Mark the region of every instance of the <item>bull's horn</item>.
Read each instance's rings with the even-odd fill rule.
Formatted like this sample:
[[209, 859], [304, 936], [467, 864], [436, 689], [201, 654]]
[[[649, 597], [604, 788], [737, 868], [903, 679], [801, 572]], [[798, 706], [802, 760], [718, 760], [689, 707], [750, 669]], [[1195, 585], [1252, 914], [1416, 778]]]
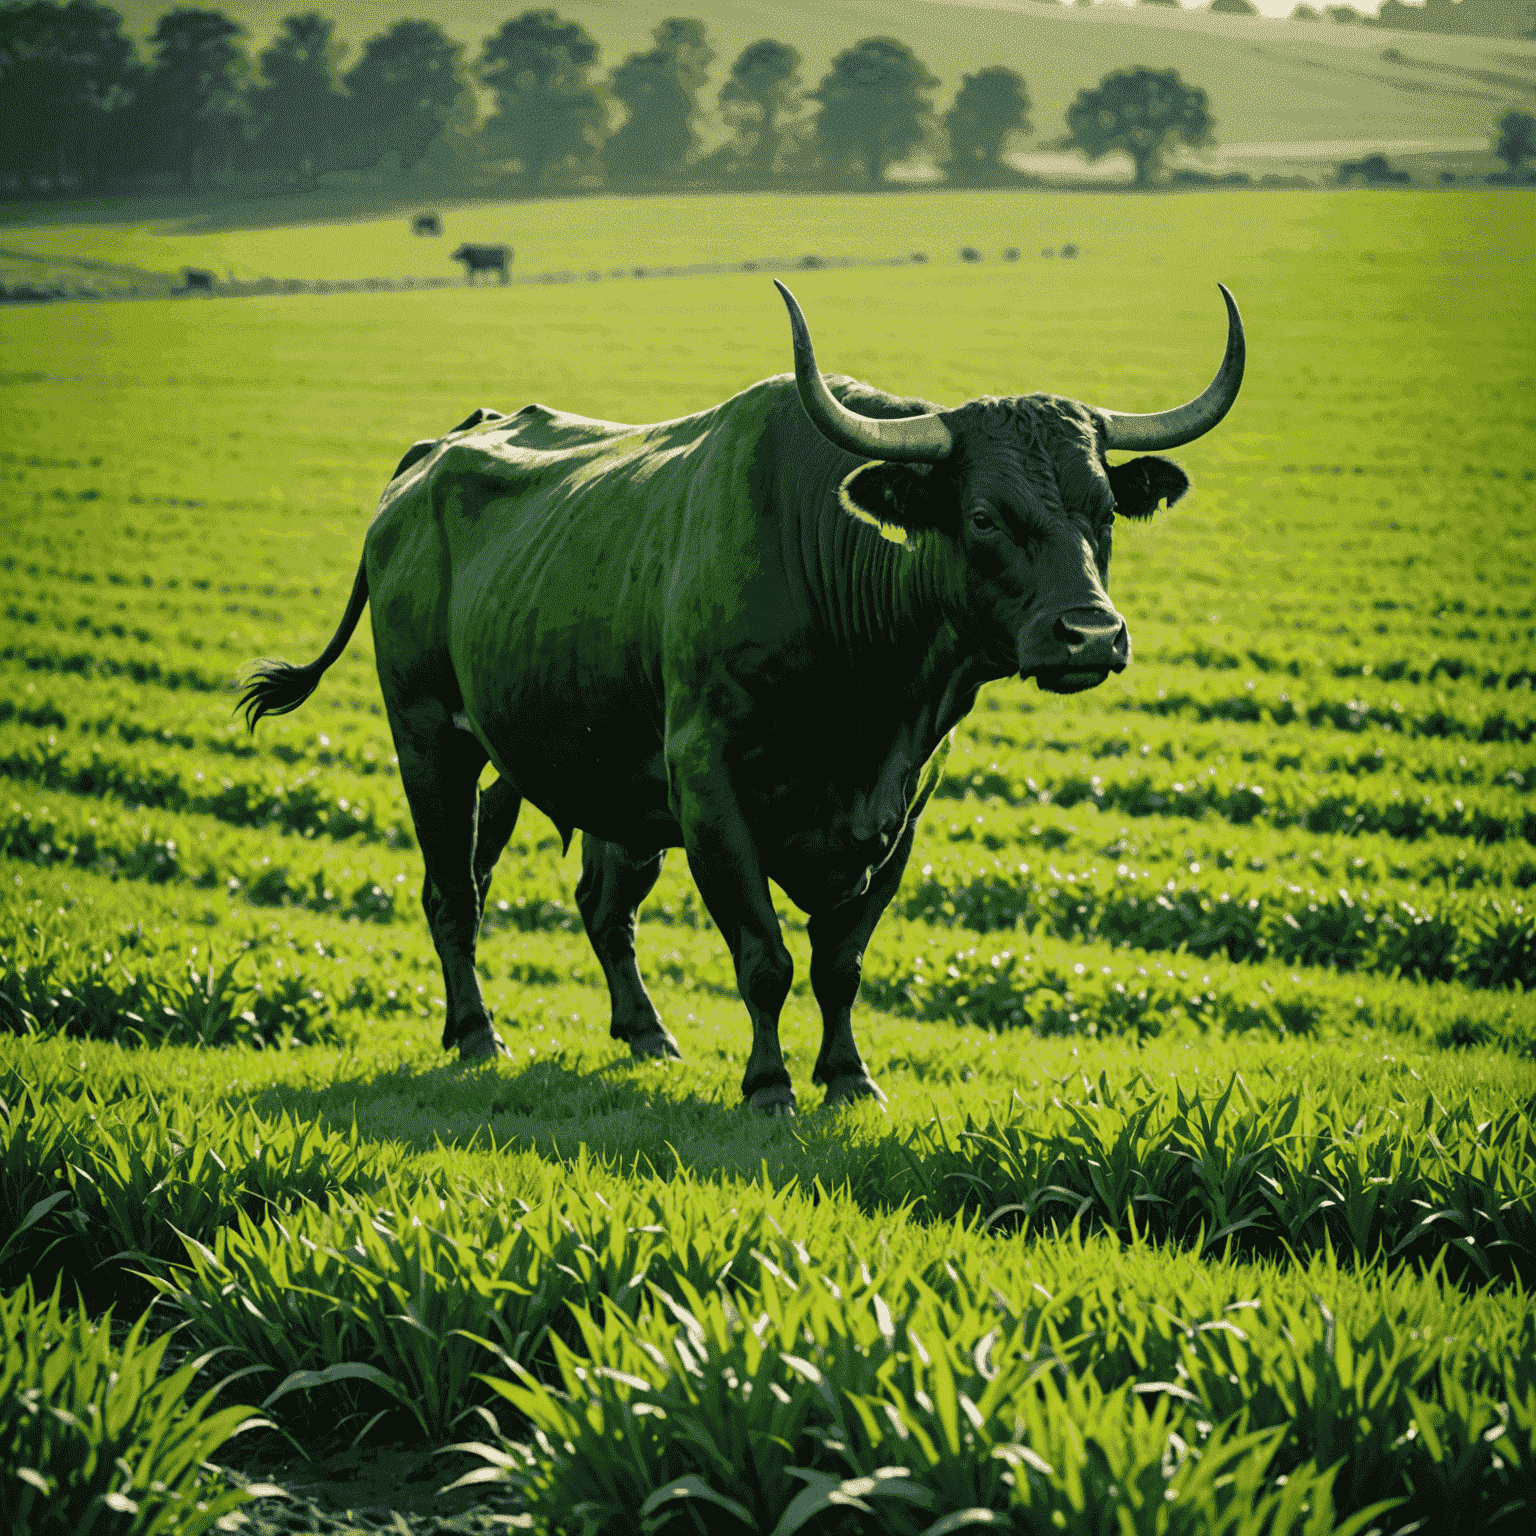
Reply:
[[1238, 395], [1245, 366], [1245, 339], [1241, 317], [1232, 295], [1223, 283], [1218, 285], [1227, 306], [1228, 334], [1224, 359], [1213, 381], [1198, 397], [1179, 407], [1157, 413], [1129, 414], [1105, 410], [1101, 412], [1107, 423], [1106, 448], [1122, 450], [1165, 449], [1185, 444], [1212, 430], [1226, 415]]
[[930, 413], [912, 417], [885, 419], [865, 417], [846, 408], [831, 393], [819, 372], [806, 322], [795, 298], [781, 281], [773, 280], [788, 308], [792, 327], [796, 381], [803, 408], [813, 424], [832, 444], [865, 458], [910, 462], [934, 462], [948, 456], [953, 446], [953, 436], [938, 414]]

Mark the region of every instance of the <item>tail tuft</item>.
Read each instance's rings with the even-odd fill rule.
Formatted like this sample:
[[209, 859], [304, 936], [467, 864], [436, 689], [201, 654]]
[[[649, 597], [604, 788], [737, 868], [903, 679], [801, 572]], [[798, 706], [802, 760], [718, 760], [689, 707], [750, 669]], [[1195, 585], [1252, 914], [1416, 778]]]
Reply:
[[298, 708], [316, 689], [324, 669], [321, 665], [296, 666], [280, 660], [262, 659], [249, 664], [242, 679], [244, 690], [235, 707], [237, 711], [244, 708], [249, 729], [253, 734], [256, 723], [266, 714], [285, 714]]

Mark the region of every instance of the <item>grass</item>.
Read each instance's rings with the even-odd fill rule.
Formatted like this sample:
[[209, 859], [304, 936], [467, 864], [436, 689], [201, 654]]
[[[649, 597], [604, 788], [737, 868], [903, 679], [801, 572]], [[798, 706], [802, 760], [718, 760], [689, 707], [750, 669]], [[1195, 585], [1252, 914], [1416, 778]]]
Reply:
[[[1140, 1529], [1396, 1530], [1417, 1519], [1516, 1530], [1530, 1506], [1533, 1041], [1531, 707], [1529, 210], [1520, 198], [1294, 194], [1276, 198], [961, 197], [564, 204], [572, 267], [649, 239], [672, 253], [880, 249], [896, 210], [934, 241], [1017, 243], [1070, 207], [1080, 262], [807, 271], [793, 279], [827, 365], [943, 401], [1040, 386], [1127, 410], [1157, 409], [1204, 383], [1220, 346], [1219, 277], [1243, 303], [1252, 357], [1241, 403], [1218, 432], [1179, 452], [1196, 494], [1120, 538], [1113, 591], [1135, 634], [1135, 666], [1073, 701], [997, 684], [964, 726], [897, 900], [869, 948], [858, 1038], [890, 1101], [760, 1124], [737, 1108], [747, 1032], [727, 953], [677, 858], [640, 914], [640, 964], [686, 1060], [635, 1064], [607, 1037], [607, 994], [572, 905], [575, 868], [544, 819], [527, 811], [493, 887], [481, 964], [513, 1061], [470, 1072], [439, 1052], [442, 982], [417, 904], [418, 862], [363, 632], [305, 709], [247, 738], [228, 714], [241, 661], [318, 651], [345, 602], [370, 507], [405, 446], [483, 403], [510, 411], [530, 399], [613, 419], [656, 419], [701, 408], [786, 365], [783, 322], [762, 274], [494, 289], [71, 306], [0, 314], [4, 400], [0, 786], [0, 1181], [12, 1326], [53, 1383], [88, 1346], [18, 1282], [82, 1284], [87, 1319], [117, 1304], [100, 1346], [139, 1359], [126, 1322], [159, 1291], [147, 1330], [185, 1323], [151, 1376], [161, 1381], [207, 1350], [252, 1375], [191, 1411], [217, 1378], [205, 1364], [177, 1397], [188, 1436], [241, 1395], [277, 1426], [199, 1448], [228, 1484], [329, 1482], [354, 1460], [459, 1443], [435, 1486], [484, 1470], [445, 1500], [384, 1492], [414, 1518], [559, 1521], [585, 1496], [595, 1530], [713, 1510], [742, 1529], [926, 1526], [985, 1504], [996, 1521]], [[780, 904], [797, 973], [783, 1034], [802, 1087], [816, 1043], [803, 918]], [[325, 258], [353, 271], [366, 241], [339, 229]], [[266, 1492], [247, 1504], [263, 1531], [293, 1506]], [[736, 1431], [767, 1434], [753, 1483]]]

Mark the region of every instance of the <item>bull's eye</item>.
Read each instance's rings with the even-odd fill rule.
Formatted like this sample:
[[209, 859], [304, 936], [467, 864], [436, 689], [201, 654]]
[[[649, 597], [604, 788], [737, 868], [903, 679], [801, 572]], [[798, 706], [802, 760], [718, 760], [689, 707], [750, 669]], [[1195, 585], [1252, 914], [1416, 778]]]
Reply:
[[972, 513], [971, 526], [976, 533], [984, 535], [990, 534], [996, 531], [997, 525], [986, 513], [978, 511]]

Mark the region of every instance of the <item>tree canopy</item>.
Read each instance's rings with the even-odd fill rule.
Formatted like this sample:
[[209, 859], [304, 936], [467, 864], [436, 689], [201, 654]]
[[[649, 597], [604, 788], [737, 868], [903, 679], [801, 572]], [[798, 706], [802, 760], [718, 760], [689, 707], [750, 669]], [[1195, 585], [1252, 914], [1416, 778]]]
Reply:
[[244, 29], [219, 11], [195, 8], [176, 8], [162, 15], [150, 40], [155, 56], [142, 93], [141, 146], [147, 157], [176, 172], [185, 188], [209, 184], [220, 170], [228, 171], [233, 154], [243, 137], [251, 70], [243, 46]]
[[699, 95], [715, 53], [708, 44], [703, 23], [692, 18], [667, 18], [653, 29], [654, 48], [644, 54], [631, 54], [611, 75], [610, 89], [629, 115], [605, 146], [602, 157], [609, 172], [621, 178], [660, 178], [679, 173], [699, 144], [695, 126]]
[[489, 150], [519, 161], [530, 187], [539, 188], [556, 167], [587, 163], [597, 152], [607, 115], [602, 91], [587, 76], [598, 55], [597, 43], [580, 23], [563, 19], [550, 9], [535, 9], [509, 21], [483, 45], [477, 74], [494, 95], [497, 108], [485, 128]]
[[306, 187], [313, 186], [319, 173], [332, 164], [338, 142], [344, 133], [347, 102], [339, 88], [336, 71], [344, 49], [334, 40], [334, 22], [314, 11], [285, 18], [273, 43], [259, 56], [261, 83], [253, 93], [251, 105], [258, 159], [279, 174]]
[[907, 157], [930, 134], [934, 125], [931, 94], [940, 82], [904, 43], [889, 37], [866, 38], [834, 57], [830, 71], [810, 97], [820, 104], [815, 130], [815, 144], [824, 164], [836, 171], [861, 176], [874, 183], [882, 182], [889, 168]]
[[1013, 69], [995, 65], [964, 77], [953, 105], [943, 121], [948, 143], [948, 169], [951, 176], [961, 180], [985, 179], [1005, 170], [1001, 156], [1008, 140], [1015, 135], [1029, 132], [1031, 126], [1028, 119], [1031, 103], [1023, 78]]
[[402, 19], [381, 35], [367, 40], [361, 58], [344, 79], [352, 98], [351, 115], [355, 148], [366, 163], [375, 163], [390, 153], [397, 155], [402, 169], [410, 170], [422, 160], [431, 144], [444, 131], [465, 88], [459, 65], [462, 49], [433, 22]]
[[0, 116], [0, 177], [24, 184], [47, 184], [59, 188], [92, 185], [100, 180], [112, 158], [108, 135], [109, 120], [132, 101], [144, 74], [117, 12], [92, 0], [72, 0], [64, 6], [36, 0], [0, 8], [0, 94], [6, 105]]
[[784, 143], [788, 123], [801, 106], [800, 53], [789, 45], [770, 39], [761, 39], [747, 46], [735, 61], [719, 95], [722, 117], [733, 131], [736, 160], [762, 179], [770, 176]]
[[1166, 149], [1177, 141], [1194, 148], [1212, 142], [1212, 123], [1206, 91], [1185, 84], [1176, 70], [1160, 71], [1139, 67], [1106, 75], [1097, 87], [1080, 92], [1067, 111], [1068, 141], [1085, 152], [1091, 162], [1117, 150], [1126, 153], [1134, 162], [1136, 186], [1149, 187], [1157, 179]]

